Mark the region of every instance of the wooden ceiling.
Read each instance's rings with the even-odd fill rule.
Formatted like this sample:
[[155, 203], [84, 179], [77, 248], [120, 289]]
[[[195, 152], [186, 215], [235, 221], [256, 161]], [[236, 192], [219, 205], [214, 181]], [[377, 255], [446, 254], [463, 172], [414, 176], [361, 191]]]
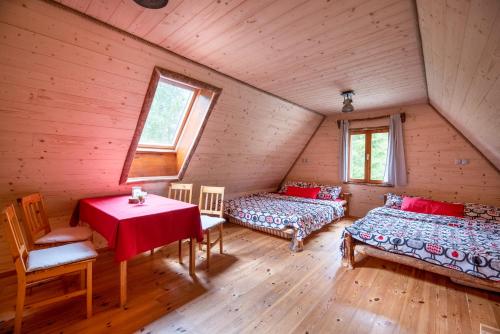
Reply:
[[426, 86], [415, 4], [413, 0], [314, 0], [170, 0], [168, 6], [160, 10], [146, 10], [130, 0], [56, 0], [65, 5], [195, 61], [300, 105], [325, 114], [339, 111], [342, 103], [340, 91], [346, 89], [354, 89], [356, 93], [354, 104], [357, 110], [371, 109], [427, 102]]
[[440, 0], [417, 0], [418, 7], [430, 103], [439, 111], [477, 147], [496, 167], [500, 169], [500, 0], [475, 0], [471, 1], [459, 0], [450, 1]]
[[339, 112], [342, 101], [339, 91], [346, 89], [355, 89], [354, 103], [356, 110], [367, 110], [429, 102], [474, 144], [498, 169], [500, 165], [500, 142], [497, 130], [500, 126], [500, 0], [415, 0], [385, 0], [170, 0], [168, 6], [160, 10], [147, 10], [137, 5], [131, 0], [56, 0], [67, 6], [200, 63], [297, 104], [324, 114]]

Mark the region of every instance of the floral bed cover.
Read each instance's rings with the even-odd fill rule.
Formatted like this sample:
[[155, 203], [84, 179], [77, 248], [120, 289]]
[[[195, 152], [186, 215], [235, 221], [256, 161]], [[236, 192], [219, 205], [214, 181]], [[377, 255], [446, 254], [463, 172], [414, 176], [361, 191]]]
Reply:
[[297, 232], [295, 238], [298, 242], [302, 240], [314, 231], [319, 229], [344, 215], [344, 209], [340, 201], [336, 201], [304, 198], [283, 195], [275, 193], [258, 193], [225, 201], [225, 213], [230, 216], [244, 222], [258, 226], [280, 230], [285, 228], [294, 227]]
[[370, 211], [367, 215], [345, 229], [344, 234], [349, 233], [354, 238], [365, 243], [388, 251], [413, 257], [437, 265], [453, 269], [475, 276], [500, 282], [500, 223], [484, 221], [477, 221], [453, 217], [409, 212], [386, 207], [380, 207]]

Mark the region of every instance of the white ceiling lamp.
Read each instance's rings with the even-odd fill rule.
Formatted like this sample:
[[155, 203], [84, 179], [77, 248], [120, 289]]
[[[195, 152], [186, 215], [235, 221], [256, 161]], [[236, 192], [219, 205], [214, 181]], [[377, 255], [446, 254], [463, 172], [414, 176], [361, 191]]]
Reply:
[[343, 91], [340, 95], [344, 97], [342, 110], [341, 111], [346, 113], [354, 111], [354, 108], [352, 104], [352, 96], [355, 94], [353, 90], [349, 90], [347, 91]]
[[141, 6], [146, 8], [149, 9], [159, 9], [164, 7], [168, 4], [168, 0], [134, 0], [134, 2]]

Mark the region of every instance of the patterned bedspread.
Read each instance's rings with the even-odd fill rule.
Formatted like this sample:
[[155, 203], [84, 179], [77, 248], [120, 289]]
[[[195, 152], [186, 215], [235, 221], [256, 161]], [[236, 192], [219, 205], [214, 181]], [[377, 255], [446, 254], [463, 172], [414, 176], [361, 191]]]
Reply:
[[291, 196], [287, 196], [274, 193], [260, 193], [225, 201], [225, 213], [230, 216], [239, 220], [250, 224], [279, 230], [290, 227], [295, 228], [297, 232], [295, 239], [299, 242], [316, 230], [344, 215], [344, 209], [340, 202], [336, 201], [315, 199], [310, 199]]
[[385, 207], [381, 207], [372, 210], [364, 217], [345, 229], [345, 233], [350, 233], [352, 237], [365, 243], [392, 252], [414, 257], [434, 264], [464, 272], [471, 275], [496, 281], [500, 281], [500, 223], [496, 223], [463, 219], [454, 217], [414, 213]]

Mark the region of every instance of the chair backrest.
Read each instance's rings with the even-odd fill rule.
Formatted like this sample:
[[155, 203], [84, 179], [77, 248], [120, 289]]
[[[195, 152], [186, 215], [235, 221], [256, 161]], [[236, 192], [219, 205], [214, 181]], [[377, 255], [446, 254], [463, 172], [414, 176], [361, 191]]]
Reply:
[[25, 220], [26, 234], [27, 239], [29, 247], [32, 248], [36, 240], [42, 236], [50, 232], [51, 230], [48, 218], [46, 213], [41, 194], [36, 193], [21, 198], [19, 201], [22, 208]]
[[192, 203], [192, 194], [193, 184], [192, 184], [171, 183], [169, 187], [169, 191], [168, 196], [169, 198], [189, 203]]
[[200, 191], [199, 208], [201, 214], [214, 215], [221, 217], [223, 217], [223, 209], [224, 191], [225, 187], [201, 186]]
[[16, 266], [16, 270], [20, 270], [26, 272], [26, 261], [28, 254], [27, 246], [15, 211], [14, 204], [9, 204], [11, 205], [6, 206], [3, 212], [4, 216], [4, 222], [5, 234], [10, 247], [13, 260]]

